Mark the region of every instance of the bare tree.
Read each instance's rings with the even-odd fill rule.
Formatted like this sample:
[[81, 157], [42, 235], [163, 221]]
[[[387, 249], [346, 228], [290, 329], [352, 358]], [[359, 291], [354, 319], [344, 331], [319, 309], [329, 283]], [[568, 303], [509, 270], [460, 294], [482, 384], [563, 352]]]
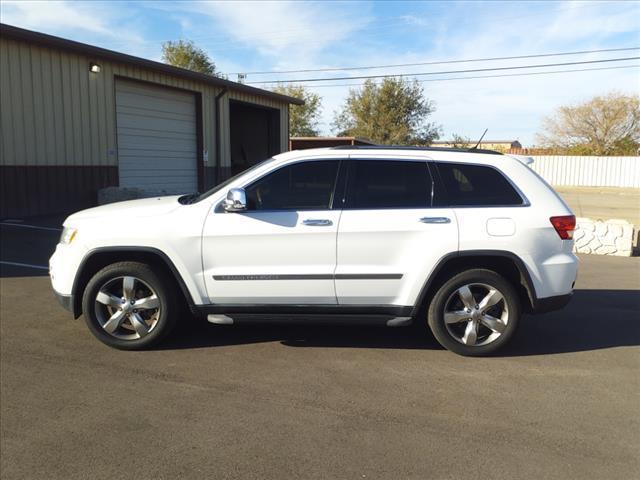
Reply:
[[584, 103], [559, 107], [553, 115], [544, 119], [543, 124], [543, 132], [537, 135], [537, 142], [545, 147], [560, 149], [574, 154], [599, 155], [632, 155], [637, 154], [640, 143], [640, 97], [636, 95], [626, 95], [615, 91], [603, 96], [597, 96]]
[[451, 146], [454, 148], [463, 148], [463, 149], [472, 147], [473, 145], [470, 139], [467, 137], [458, 134], [454, 134], [452, 135]]

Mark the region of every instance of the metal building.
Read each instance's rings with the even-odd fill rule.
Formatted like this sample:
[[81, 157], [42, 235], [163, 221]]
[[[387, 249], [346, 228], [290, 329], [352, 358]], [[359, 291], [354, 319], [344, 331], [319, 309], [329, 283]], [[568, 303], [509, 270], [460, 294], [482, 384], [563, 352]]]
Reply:
[[289, 140], [289, 150], [298, 150], [343, 146], [367, 145], [372, 146], [376, 145], [375, 143], [368, 139], [360, 137], [346, 136], [342, 136], [340, 137], [291, 137]]
[[68, 212], [96, 204], [98, 190], [105, 187], [133, 187], [151, 192], [182, 193], [206, 189], [261, 160], [288, 149], [289, 104], [303, 104], [301, 100], [203, 74], [49, 35], [0, 24], [0, 218]]

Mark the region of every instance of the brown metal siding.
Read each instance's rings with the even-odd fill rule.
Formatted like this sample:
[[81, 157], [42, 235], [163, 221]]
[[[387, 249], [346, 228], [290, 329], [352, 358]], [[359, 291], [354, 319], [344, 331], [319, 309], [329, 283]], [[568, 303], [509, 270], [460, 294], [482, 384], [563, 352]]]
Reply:
[[[88, 71], [88, 59], [75, 55], [8, 40], [0, 39], [2, 63], [2, 115], [3, 149], [2, 165], [31, 165], [35, 166], [58, 165], [117, 165], [116, 157], [107, 155], [107, 146], [114, 146], [113, 105], [106, 106], [105, 97], [109, 96], [109, 80], [106, 75], [91, 75]], [[112, 120], [107, 123], [107, 115]]]
[[191, 80], [221, 89], [227, 89], [244, 92], [262, 97], [272, 98], [286, 104], [291, 103], [303, 106], [303, 100], [231, 81], [224, 79], [180, 68], [154, 61], [62, 38], [16, 27], [0, 23], [0, 34], [3, 38], [12, 39], [32, 45], [37, 45], [110, 61], [114, 63], [130, 65], [151, 71], [157, 74]]
[[[117, 141], [116, 134], [114, 78], [119, 76], [192, 91], [201, 98], [201, 114], [199, 152], [208, 151], [208, 160], [200, 171], [204, 189], [210, 187], [214, 177], [211, 173], [217, 164], [214, 125], [214, 99], [222, 88], [187, 78], [175, 77], [129, 64], [94, 58], [83, 54], [37, 45], [2, 37], [0, 41], [0, 79], [2, 83], [0, 117], [0, 173], [3, 187], [0, 196], [0, 216], [22, 216], [64, 212], [95, 204], [97, 190], [107, 185], [117, 185]], [[221, 133], [220, 166], [230, 166], [230, 148], [228, 99], [232, 98], [280, 109], [281, 151], [287, 151], [288, 112], [287, 103], [271, 98], [230, 90], [221, 101], [219, 129]], [[101, 65], [101, 72], [97, 74], [88, 72], [91, 61]]]
[[117, 167], [113, 166], [32, 166], [2, 165], [0, 169], [0, 187], [2, 204], [0, 210], [0, 217], [5, 218], [73, 211], [93, 206], [96, 202], [96, 191], [101, 188], [117, 185], [118, 177]]

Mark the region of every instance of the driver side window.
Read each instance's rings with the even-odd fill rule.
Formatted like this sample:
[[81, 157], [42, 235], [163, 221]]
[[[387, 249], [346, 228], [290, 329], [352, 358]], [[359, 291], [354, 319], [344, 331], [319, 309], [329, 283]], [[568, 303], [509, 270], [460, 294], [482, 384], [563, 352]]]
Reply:
[[261, 178], [246, 188], [247, 204], [249, 210], [326, 210], [330, 208], [338, 172], [339, 160], [324, 160], [320, 161], [310, 161], [297, 163], [283, 167]]

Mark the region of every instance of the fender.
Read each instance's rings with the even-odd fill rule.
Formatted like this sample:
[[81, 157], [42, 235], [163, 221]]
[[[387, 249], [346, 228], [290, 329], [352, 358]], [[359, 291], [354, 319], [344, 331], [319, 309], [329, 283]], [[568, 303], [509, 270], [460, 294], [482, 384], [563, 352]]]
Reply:
[[74, 318], [78, 318], [82, 312], [82, 302], [81, 295], [79, 295], [80, 279], [84, 277], [84, 270], [88, 262], [98, 254], [107, 253], [147, 253], [159, 258], [169, 270], [177, 282], [186, 300], [189, 307], [192, 308], [195, 304], [194, 300], [183, 279], [173, 262], [163, 251], [153, 247], [129, 246], [113, 246], [109, 247], [100, 247], [90, 250], [83, 258], [79, 266], [73, 283], [71, 299], [72, 311]]
[[529, 272], [523, 260], [512, 252], [501, 250], [466, 250], [464, 251], [452, 252], [444, 256], [439, 260], [431, 274], [429, 275], [420, 291], [412, 312], [412, 316], [416, 316], [427, 297], [435, 279], [443, 270], [447, 262], [455, 258], [474, 257], [485, 257], [490, 256], [507, 258], [513, 261], [521, 276], [524, 281], [524, 285], [531, 304], [531, 308], [535, 311], [539, 302], [535, 290], [534, 285]]

